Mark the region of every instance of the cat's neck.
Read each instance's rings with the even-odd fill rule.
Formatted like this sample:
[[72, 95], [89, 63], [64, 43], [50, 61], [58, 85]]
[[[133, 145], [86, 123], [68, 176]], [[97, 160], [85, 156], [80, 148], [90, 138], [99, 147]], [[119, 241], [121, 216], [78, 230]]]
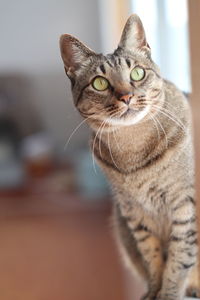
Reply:
[[158, 133], [151, 120], [135, 125], [129, 126], [124, 126], [117, 129], [103, 132], [95, 137], [94, 135], [92, 143], [92, 149], [98, 159], [102, 160], [103, 164], [106, 165], [111, 166], [115, 169], [121, 170], [121, 172], [126, 173], [130, 173], [139, 166], [145, 161], [148, 161], [156, 150], [160, 143], [158, 139]]
[[156, 129], [152, 123], [152, 119], [148, 121], [139, 123], [139, 124], [128, 126], [124, 126], [116, 128], [111, 129], [102, 133], [98, 137], [100, 140], [100, 142], [109, 148], [115, 153], [121, 152], [121, 153], [129, 151], [133, 153], [136, 152], [140, 152], [138, 151], [144, 150], [145, 147], [149, 147], [150, 143], [156, 141], [154, 140], [158, 138]]

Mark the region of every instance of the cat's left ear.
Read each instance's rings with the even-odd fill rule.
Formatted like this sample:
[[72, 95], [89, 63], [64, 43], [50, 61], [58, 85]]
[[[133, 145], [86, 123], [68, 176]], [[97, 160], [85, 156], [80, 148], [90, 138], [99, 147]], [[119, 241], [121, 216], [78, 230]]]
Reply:
[[119, 48], [125, 49], [129, 51], [133, 51], [136, 49], [138, 49], [146, 51], [150, 54], [150, 48], [147, 42], [145, 33], [143, 25], [140, 19], [136, 14], [132, 14], [128, 19], [123, 30], [121, 38], [119, 45]]
[[74, 77], [76, 72], [81, 66], [82, 65], [84, 65], [86, 60], [90, 57], [94, 55], [95, 55], [95, 53], [87, 47], [84, 44], [74, 37], [70, 35], [66, 34], [65, 34], [60, 37], [60, 46], [61, 54], [66, 72], [70, 79]]

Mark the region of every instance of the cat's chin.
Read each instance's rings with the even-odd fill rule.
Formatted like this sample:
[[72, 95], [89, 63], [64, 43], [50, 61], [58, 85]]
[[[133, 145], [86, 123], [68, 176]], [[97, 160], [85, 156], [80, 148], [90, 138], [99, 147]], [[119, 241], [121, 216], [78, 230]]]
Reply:
[[136, 111], [128, 110], [120, 117], [110, 118], [106, 121], [111, 125], [116, 126], [130, 126], [138, 123], [144, 119], [147, 115], [148, 114], [150, 109], [148, 105], [146, 108], [141, 111]]

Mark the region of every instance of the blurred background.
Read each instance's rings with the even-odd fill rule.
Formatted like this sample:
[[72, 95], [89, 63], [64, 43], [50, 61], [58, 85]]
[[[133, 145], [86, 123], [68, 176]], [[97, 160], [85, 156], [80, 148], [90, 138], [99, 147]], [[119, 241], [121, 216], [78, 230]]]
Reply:
[[[198, 82], [200, 66], [197, 48], [200, 43], [196, 34], [200, 24], [200, 8], [198, 0], [83, 0], [20, 0], [16, 1], [0, 0], [0, 37], [1, 41], [0, 62], [0, 264], [0, 299], [9, 300], [27, 299], [42, 300], [64, 299], [77, 300], [138, 300], [144, 289], [142, 283], [129, 275], [122, 265], [112, 234], [112, 228], [110, 219], [112, 202], [108, 185], [104, 176], [94, 162], [88, 146], [89, 130], [73, 106], [69, 81], [65, 74], [59, 51], [59, 36], [65, 32], [77, 37], [98, 53], [112, 52], [117, 46], [125, 21], [131, 13], [138, 13], [143, 22], [154, 60], [159, 66], [164, 77], [176, 83], [178, 87], [188, 94], [192, 93], [192, 106], [195, 113], [194, 126], [198, 126], [198, 99], [200, 95]], [[196, 142], [197, 155], [200, 145]]]

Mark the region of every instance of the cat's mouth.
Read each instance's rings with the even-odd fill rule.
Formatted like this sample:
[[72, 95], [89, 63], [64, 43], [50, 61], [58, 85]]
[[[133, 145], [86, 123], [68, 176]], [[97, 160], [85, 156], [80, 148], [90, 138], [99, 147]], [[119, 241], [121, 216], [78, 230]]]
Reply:
[[120, 119], [133, 118], [139, 113], [143, 111], [143, 108], [133, 108], [129, 107], [120, 115]]
[[147, 115], [149, 111], [149, 107], [148, 106], [144, 108], [136, 108], [136, 109], [129, 107], [123, 112], [117, 116], [113, 117], [112, 116], [109, 120], [109, 123], [115, 125], [119, 125], [126, 126], [135, 124], [141, 121]]
[[119, 117], [123, 118], [127, 118], [125, 117], [130, 116], [136, 113], [136, 111], [130, 108], [126, 108], [128, 109]]

